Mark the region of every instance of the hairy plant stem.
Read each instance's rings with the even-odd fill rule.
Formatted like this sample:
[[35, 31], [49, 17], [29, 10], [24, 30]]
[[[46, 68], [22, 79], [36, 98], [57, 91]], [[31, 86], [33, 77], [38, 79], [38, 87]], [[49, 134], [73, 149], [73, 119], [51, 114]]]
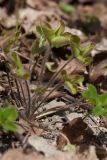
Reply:
[[20, 102], [23, 107], [23, 102], [20, 94], [19, 87], [18, 83], [16, 78], [13, 80], [15, 80], [16, 86], [18, 93], [18, 94], [20, 101]]
[[43, 76], [43, 73], [45, 69], [45, 63], [47, 62], [49, 55], [49, 54], [51, 51], [50, 45], [48, 43], [47, 48], [47, 49], [43, 58], [41, 71], [39, 77], [38, 81], [39, 83], [40, 84], [41, 84]]
[[[73, 59], [73, 57], [71, 57], [59, 70], [59, 71], [54, 74], [49, 81], [46, 87], [45, 93], [46, 92], [48, 88], [54, 84], [56, 78], [61, 72]], [[41, 107], [42, 103], [47, 99], [44, 98], [45, 99], [41, 100], [40, 104], [36, 107], [38, 108]], [[38, 97], [39, 100], [41, 97]], [[53, 92], [52, 90], [51, 93]], [[47, 96], [45, 97], [47, 98]], [[55, 90], [55, 89], [54, 88], [54, 90]], [[49, 96], [49, 95], [48, 94], [48, 96]]]
[[31, 108], [31, 101], [30, 90], [28, 84], [28, 83], [25, 79], [26, 89], [27, 87], [28, 99], [28, 106], [27, 104], [28, 108], [27, 111], [27, 115], [30, 116]]
[[47, 89], [54, 84], [55, 80], [57, 77], [61, 72], [73, 59], [73, 57], [71, 57], [59, 70], [59, 71], [54, 74], [49, 81], [46, 87], [46, 89]]
[[32, 115], [33, 117], [33, 115], [38, 109], [38, 108], [42, 107], [41, 106], [52, 93], [57, 89], [61, 87], [62, 83], [61, 83], [59, 84], [58, 84], [45, 96], [41, 101], [32, 111], [31, 117]]
[[10, 77], [8, 71], [6, 71], [8, 80], [9, 85], [11, 93], [15, 101], [16, 105], [16, 106], [20, 107], [20, 103], [18, 102], [16, 97], [13, 92], [12, 87], [10, 80]]

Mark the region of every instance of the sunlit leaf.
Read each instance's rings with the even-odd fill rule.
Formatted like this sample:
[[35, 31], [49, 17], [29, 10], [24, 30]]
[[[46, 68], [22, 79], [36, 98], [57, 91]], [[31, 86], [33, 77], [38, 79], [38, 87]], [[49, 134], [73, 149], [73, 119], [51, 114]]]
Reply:
[[52, 47], [58, 48], [68, 44], [69, 43], [69, 39], [67, 37], [63, 36], [58, 36], [54, 37], [51, 41]]

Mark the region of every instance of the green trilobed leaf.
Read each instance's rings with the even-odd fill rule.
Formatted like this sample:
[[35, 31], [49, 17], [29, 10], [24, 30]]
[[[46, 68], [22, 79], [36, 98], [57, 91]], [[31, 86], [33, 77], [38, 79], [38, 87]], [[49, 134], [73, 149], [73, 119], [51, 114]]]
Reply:
[[45, 22], [44, 21], [41, 25], [42, 30], [45, 38], [50, 42], [53, 37], [55, 37], [55, 32], [49, 24]]
[[85, 47], [81, 49], [81, 54], [84, 56], [88, 54], [94, 47], [95, 49], [95, 45], [92, 43], [89, 44]]
[[4, 107], [2, 111], [4, 116], [5, 116], [7, 120], [12, 121], [17, 120], [15, 119], [19, 116], [18, 115], [17, 111], [15, 107], [16, 106], [8, 105], [8, 107]]
[[103, 108], [100, 106], [93, 106], [92, 112], [93, 116], [99, 116], [103, 114]]
[[81, 87], [84, 80], [84, 76], [77, 74], [75, 75], [71, 75], [71, 81], [76, 84], [79, 84]]
[[20, 37], [20, 32], [17, 32], [14, 36], [7, 41], [3, 47], [4, 53], [7, 54], [11, 51], [10, 50], [15, 43], [17, 40], [18, 42], [18, 40]]
[[95, 105], [96, 104], [96, 100], [98, 96], [97, 91], [94, 85], [89, 84], [87, 85], [88, 87], [89, 88], [82, 93], [83, 97], [84, 97], [90, 101], [91, 103]]
[[48, 70], [52, 72], [54, 72], [56, 71], [51, 68], [54, 66], [54, 62], [46, 62], [45, 65]]
[[3, 124], [3, 128], [8, 131], [11, 131], [16, 132], [17, 131], [17, 127], [13, 122], [7, 121]]
[[18, 69], [22, 69], [23, 71], [23, 65], [20, 59], [20, 58], [16, 52], [13, 52], [11, 55], [12, 59], [15, 64], [17, 68]]
[[92, 62], [93, 58], [91, 56], [89, 57], [90, 56], [84, 58], [84, 56], [81, 61], [86, 65], [90, 64]]
[[72, 94], [76, 94], [77, 92], [77, 86], [69, 81], [65, 81], [65, 83], [69, 88], [71, 90]]
[[69, 39], [67, 37], [63, 36], [58, 36], [54, 37], [51, 41], [52, 48], [53, 47], [58, 48], [68, 44], [69, 43]]
[[34, 41], [31, 48], [32, 54], [41, 53], [44, 51], [45, 51], [45, 40], [41, 38], [42, 39], [38, 39]]
[[104, 94], [98, 95], [97, 105], [101, 106], [105, 107], [103, 106], [107, 106], [107, 93], [102, 93]]
[[72, 43], [79, 47], [80, 44], [80, 40], [79, 36], [71, 34], [71, 45]]
[[55, 35], [58, 36], [64, 33], [65, 28], [65, 24], [62, 22], [64, 21], [60, 21], [60, 25], [59, 26], [55, 31]]
[[80, 60], [82, 59], [82, 57], [80, 53], [80, 49], [77, 44], [73, 43], [72, 46], [72, 50], [75, 57]]
[[81, 87], [84, 80], [84, 77], [83, 76], [78, 74], [73, 75], [69, 75], [65, 72], [67, 71], [62, 71], [62, 75], [63, 79], [68, 87], [69, 87], [72, 93], [75, 94], [77, 93], [77, 87], [79, 84]]
[[17, 127], [14, 123], [13, 121], [15, 121], [18, 117], [18, 113], [15, 107], [16, 106], [10, 105], [9, 104], [0, 109], [0, 124], [5, 130], [10, 131], [17, 131]]
[[107, 104], [105, 107], [104, 105], [103, 116], [107, 116]]
[[17, 75], [18, 76], [22, 78], [27, 79], [30, 77], [29, 73], [25, 71], [22, 63], [20, 59], [20, 58], [16, 52], [13, 52], [11, 55], [12, 62], [13, 62], [15, 67], [15, 71]]
[[44, 34], [41, 26], [40, 25], [40, 24], [36, 26], [36, 30], [39, 35], [44, 37]]

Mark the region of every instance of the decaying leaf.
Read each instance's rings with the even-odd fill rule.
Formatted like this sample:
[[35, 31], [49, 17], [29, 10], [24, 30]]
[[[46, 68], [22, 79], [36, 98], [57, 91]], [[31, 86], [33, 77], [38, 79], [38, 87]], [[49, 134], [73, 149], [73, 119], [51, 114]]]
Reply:
[[[78, 73], [85, 73], [86, 69], [86, 68], [81, 62], [74, 58], [68, 65], [66, 65], [64, 69], [68, 75]], [[64, 65], [65, 61], [64, 60], [61, 60], [60, 64], [59, 62], [59, 69]]]
[[90, 78], [92, 81], [96, 81], [100, 76], [107, 76], [107, 59], [104, 60], [100, 62], [96, 65], [93, 67], [92, 68], [90, 71], [89, 76], [90, 74]]
[[[83, 121], [81, 117], [79, 117], [72, 120], [72, 121], [65, 125], [62, 131], [62, 133], [66, 135], [66, 136], [70, 142], [72, 144], [76, 144], [78, 145], [84, 143], [85, 141], [90, 143], [90, 139], [91, 141], [93, 136], [93, 130], [92, 132], [91, 128], [89, 128], [87, 124]], [[57, 143], [60, 143], [61, 137], [59, 137], [59, 142]]]

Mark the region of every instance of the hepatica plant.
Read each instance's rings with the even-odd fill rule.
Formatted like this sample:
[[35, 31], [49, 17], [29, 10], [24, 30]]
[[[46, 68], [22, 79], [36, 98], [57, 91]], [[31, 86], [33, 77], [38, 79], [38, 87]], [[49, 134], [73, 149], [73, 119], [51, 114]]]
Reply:
[[89, 64], [92, 59], [92, 57], [87, 54], [96, 46], [92, 43], [90, 43], [86, 46], [81, 48], [80, 39], [77, 35], [75, 35], [69, 32], [65, 32], [65, 25], [61, 20], [60, 23], [58, 27], [54, 28], [52, 28], [52, 26], [46, 22], [42, 22], [36, 26], [36, 31], [38, 35], [38, 37], [34, 42], [32, 46], [32, 52], [33, 54], [43, 52], [45, 49], [46, 51], [47, 43], [50, 48], [57, 48], [65, 46], [71, 46], [71, 54], [79, 60], [85, 64]]
[[88, 84], [88, 88], [82, 93], [83, 97], [87, 99], [91, 104], [92, 106], [92, 114], [95, 116], [107, 116], [107, 92], [100, 94], [99, 95], [95, 86], [91, 84]]
[[[87, 65], [92, 61], [92, 57], [89, 55], [88, 54], [95, 46], [95, 45], [91, 43], [87, 45], [84, 47], [81, 46], [80, 38], [76, 35], [73, 34], [69, 32], [65, 32], [65, 26], [63, 22], [61, 20], [59, 25], [60, 26], [58, 26], [54, 28], [51, 25], [46, 22], [42, 22], [36, 26], [36, 30], [38, 37], [34, 42], [32, 46], [32, 53], [35, 54], [40, 53], [38, 54], [45, 52], [47, 49], [49, 53], [48, 47], [51, 51], [52, 48], [58, 48], [70, 46], [71, 48], [71, 57], [70, 55], [68, 59], [68, 63], [70, 62], [69, 59], [71, 59], [75, 58], [82, 62], [83, 64]], [[71, 90], [71, 91], [74, 95], [77, 91], [77, 84], [78, 84], [83, 81], [83, 77], [81, 82], [81, 76], [76, 76], [78, 75], [71, 76], [67, 75], [63, 77], [64, 79], [64, 80], [66, 84]], [[45, 68], [46, 66], [50, 72], [51, 71], [53, 70], [51, 69], [53, 64], [52, 62], [46, 62], [45, 64]], [[66, 78], [64, 78], [64, 77], [68, 77]]]

